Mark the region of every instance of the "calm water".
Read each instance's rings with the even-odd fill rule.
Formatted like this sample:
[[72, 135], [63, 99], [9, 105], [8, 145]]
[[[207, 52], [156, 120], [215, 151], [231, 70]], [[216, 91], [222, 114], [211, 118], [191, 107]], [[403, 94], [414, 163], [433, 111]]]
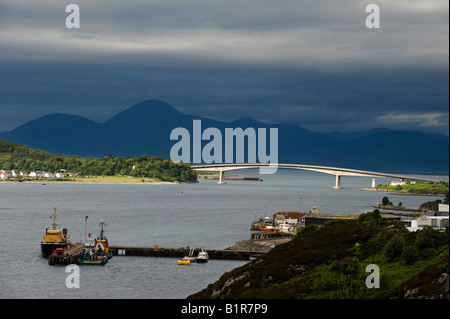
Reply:
[[[303, 171], [280, 170], [274, 175], [261, 175], [263, 182], [228, 181], [227, 185], [217, 185], [215, 181], [205, 181], [191, 185], [110, 185], [78, 184], [0, 183], [0, 236], [2, 244], [0, 249], [0, 298], [183, 298], [202, 289], [219, 278], [224, 273], [246, 263], [242, 261], [224, 261], [212, 260], [208, 263], [179, 266], [175, 258], [134, 257], [116, 256], [104, 267], [80, 267], [80, 289], [68, 289], [65, 285], [66, 276], [65, 267], [48, 265], [48, 261], [40, 256], [40, 243], [44, 229], [50, 226], [50, 216], [56, 206], [61, 228], [68, 228], [72, 241], [79, 241], [84, 238], [84, 219], [88, 216], [88, 231], [97, 236], [100, 222], [105, 220], [105, 230], [111, 244], [126, 245], [173, 247], [186, 246], [212, 248], [225, 248], [250, 236], [250, 221], [282, 211], [309, 211], [314, 202], [323, 213], [357, 215], [372, 209], [387, 193], [359, 191], [362, 187], [371, 187], [371, 178], [355, 177], [342, 177], [343, 190], [333, 190], [335, 176]], [[406, 207], [416, 208], [423, 202], [437, 199], [433, 197], [388, 195], [394, 205], [401, 201]], [[257, 176], [258, 170], [238, 171], [240, 176]], [[430, 178], [448, 181], [448, 176], [430, 176]], [[389, 183], [390, 179], [379, 178], [376, 183]]]

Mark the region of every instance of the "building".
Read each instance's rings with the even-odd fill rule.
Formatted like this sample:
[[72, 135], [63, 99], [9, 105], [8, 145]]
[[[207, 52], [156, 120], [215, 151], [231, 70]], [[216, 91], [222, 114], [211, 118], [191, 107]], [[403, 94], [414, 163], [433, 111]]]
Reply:
[[441, 212], [447, 212], [448, 214], [449, 210], [449, 205], [447, 204], [439, 204], [438, 207], [438, 211]]
[[431, 216], [425, 215], [415, 220], [411, 220], [410, 222], [410, 226], [405, 227], [411, 232], [423, 229], [425, 227], [432, 227], [436, 229], [444, 230], [448, 228], [449, 226], [449, 216]]
[[0, 173], [0, 179], [7, 179], [11, 177], [11, 172], [5, 171], [6, 170], [1, 170]]
[[392, 186], [396, 186], [400, 185], [401, 186], [407, 184], [416, 184], [416, 181], [407, 181], [401, 180], [399, 181], [391, 181], [390, 185]]

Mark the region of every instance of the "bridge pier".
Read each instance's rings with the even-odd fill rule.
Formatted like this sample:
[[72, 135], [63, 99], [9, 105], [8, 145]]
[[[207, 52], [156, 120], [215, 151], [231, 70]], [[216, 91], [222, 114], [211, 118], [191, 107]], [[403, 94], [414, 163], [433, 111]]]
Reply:
[[341, 182], [341, 178], [340, 180], [341, 176], [340, 175], [336, 175], [336, 183], [334, 187], [332, 188], [337, 189], [342, 189]]
[[221, 170], [219, 172], [219, 182], [218, 180], [217, 184], [226, 184], [224, 181], [224, 172], [225, 171]]

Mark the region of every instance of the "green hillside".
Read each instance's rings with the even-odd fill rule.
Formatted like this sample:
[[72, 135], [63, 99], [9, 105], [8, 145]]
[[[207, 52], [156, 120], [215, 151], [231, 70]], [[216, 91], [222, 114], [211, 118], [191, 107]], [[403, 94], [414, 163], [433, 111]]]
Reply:
[[[416, 232], [410, 232], [394, 221], [383, 219], [378, 211], [361, 214], [358, 219], [333, 221], [320, 228], [314, 225], [308, 226], [290, 242], [277, 246], [265, 255], [243, 266], [225, 274], [216, 282], [188, 298], [265, 299], [315, 299], [416, 298], [426, 296], [438, 297], [445, 293], [447, 283], [447, 299], [448, 292], [448, 267], [448, 232], [442, 232], [429, 228]], [[371, 264], [378, 265], [380, 273], [380, 288], [367, 288], [365, 282], [370, 273], [366, 271], [366, 267]]]
[[145, 155], [131, 158], [115, 157], [111, 154], [102, 158], [73, 156], [65, 155], [55, 155], [41, 150], [31, 149], [24, 145], [16, 144], [4, 141], [0, 141], [0, 170], [12, 171], [11, 170], [31, 172], [32, 171], [60, 172], [62, 170], [68, 173], [75, 173], [81, 176], [112, 176], [117, 175], [149, 178], [162, 181], [195, 182], [197, 179], [197, 173], [191, 169], [189, 165], [181, 163], [175, 163], [169, 160], [163, 160], [162, 157]]
[[428, 195], [437, 196], [445, 196], [449, 191], [449, 183], [442, 181], [438, 182], [418, 181], [405, 181], [405, 185], [389, 185], [391, 184], [383, 185], [378, 185], [371, 190], [390, 191], [400, 194]]

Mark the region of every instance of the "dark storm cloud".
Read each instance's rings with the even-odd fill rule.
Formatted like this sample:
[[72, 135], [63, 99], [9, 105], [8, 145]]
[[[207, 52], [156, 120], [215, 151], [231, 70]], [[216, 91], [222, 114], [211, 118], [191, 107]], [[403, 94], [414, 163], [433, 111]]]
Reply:
[[359, 1], [202, 1], [198, 0], [126, 1], [78, 1], [81, 11], [81, 30], [65, 29], [65, 4], [58, 1], [7, 1], [0, 4], [0, 131], [8, 130], [30, 119], [53, 112], [77, 114], [102, 122], [118, 112], [142, 100], [152, 98], [165, 100], [184, 113], [224, 120], [231, 120], [246, 116], [273, 123], [292, 122], [317, 131], [341, 130], [346, 131], [382, 127], [448, 132], [448, 1], [378, 1], [383, 18], [380, 30], [369, 30], [364, 26], [366, 4]]

